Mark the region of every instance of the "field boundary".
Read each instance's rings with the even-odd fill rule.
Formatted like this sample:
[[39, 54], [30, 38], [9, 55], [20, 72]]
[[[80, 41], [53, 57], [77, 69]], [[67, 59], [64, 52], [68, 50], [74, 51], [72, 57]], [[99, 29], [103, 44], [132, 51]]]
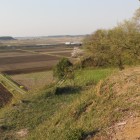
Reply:
[[65, 57], [66, 58], [70, 59], [71, 57], [64, 56], [60, 55], [56, 55], [48, 52], [42, 53], [44, 52], [36, 52], [31, 50], [19, 49], [15, 49], [19, 51], [28, 52], [34, 54], [36, 54], [47, 55], [56, 57], [61, 58]]
[[[25, 94], [27, 92], [23, 89], [24, 88], [19, 86], [21, 85], [17, 85], [15, 82], [15, 81], [12, 80], [9, 76], [2, 73], [0, 73], [0, 82], [3, 83], [1, 84], [7, 88], [7, 90], [8, 90], [12, 93], [13, 92], [9, 90], [10, 89], [14, 90], [21, 94]], [[8, 88], [7, 87], [8, 85]]]

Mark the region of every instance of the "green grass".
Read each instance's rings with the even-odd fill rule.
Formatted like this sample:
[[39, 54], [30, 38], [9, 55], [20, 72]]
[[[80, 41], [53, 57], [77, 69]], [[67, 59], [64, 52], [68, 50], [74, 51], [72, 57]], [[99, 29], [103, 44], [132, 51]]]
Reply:
[[104, 79], [113, 72], [113, 69], [87, 69], [83, 70], [80, 70], [76, 71], [76, 72], [75, 76], [76, 74], [75, 82], [77, 85], [82, 86], [97, 84], [99, 81]]
[[[83, 94], [82, 91], [79, 90], [75, 91], [71, 90], [68, 94], [63, 93], [63, 95], [56, 95], [52, 92], [54, 92], [54, 88], [53, 87], [39, 93], [28, 95], [26, 95], [25, 100], [27, 100], [27, 103], [17, 104], [16, 108], [15, 106], [14, 108], [4, 115], [5, 121], [7, 123], [3, 124], [12, 129], [8, 132], [13, 131], [17, 131], [24, 128], [28, 128], [31, 132], [32, 131], [38, 127], [38, 126], [43, 124], [44, 122], [48, 121], [59, 113], [64, 109], [64, 110], [68, 108], [69, 104], [70, 105]], [[106, 70], [81, 70], [76, 72], [76, 77], [75, 79], [78, 85], [79, 86], [84, 87], [84, 86], [89, 84], [89, 81], [91, 84], [94, 80], [94, 85], [96, 80], [97, 83], [100, 79], [101, 79], [105, 78], [108, 74], [109, 75], [111, 70], [104, 69]], [[27, 75], [32, 77], [34, 75]], [[6, 134], [3, 133], [3, 135], [9, 135], [5, 133]], [[79, 84], [79, 78], [81, 82]], [[64, 87], [66, 86], [64, 85], [63, 85]]]
[[[96, 93], [95, 85], [101, 80], [103, 80], [114, 72], [114, 70], [107, 69], [103, 69], [89, 70], [84, 69], [76, 72], [76, 76], [75, 80], [76, 86], [81, 87], [73, 91], [73, 85], [69, 85], [70, 91], [64, 90], [61, 94], [57, 95], [55, 93], [55, 89], [53, 86], [49, 88], [38, 93], [30, 94], [25, 97], [26, 102], [24, 103], [17, 104], [17, 107], [9, 108], [8, 111], [3, 111], [0, 113], [0, 117], [4, 119], [3, 124], [8, 129], [1, 134], [1, 139], [8, 138], [6, 139], [14, 140], [16, 136], [16, 132], [22, 129], [28, 129], [29, 133], [27, 137], [23, 139], [32, 140], [78, 140], [82, 138], [86, 138], [89, 134], [93, 136], [102, 134], [102, 136], [106, 134], [104, 130], [116, 122], [122, 119], [124, 115], [127, 115], [127, 112], [120, 110], [125, 110], [129, 108], [129, 110], [140, 109], [136, 104], [131, 104], [130, 102], [126, 102], [126, 99], [135, 96], [130, 94], [126, 96], [127, 95], [122, 95], [118, 96], [113, 94], [110, 89], [108, 93], [108, 91], [101, 91], [101, 95]], [[66, 82], [61, 88], [66, 88], [68, 83]]]

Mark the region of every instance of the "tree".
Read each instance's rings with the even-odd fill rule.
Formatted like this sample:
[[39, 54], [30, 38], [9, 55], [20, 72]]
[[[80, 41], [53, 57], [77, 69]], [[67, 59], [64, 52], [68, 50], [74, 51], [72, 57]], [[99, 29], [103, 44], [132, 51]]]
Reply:
[[114, 28], [109, 30], [98, 30], [90, 36], [85, 39], [84, 44], [85, 47], [89, 55], [89, 51], [91, 56], [92, 57], [95, 64], [95, 66], [105, 66], [112, 65], [112, 66], [116, 65], [118, 66], [120, 70], [124, 69], [124, 65], [127, 64], [131, 64], [137, 62], [140, 58], [140, 35], [139, 24], [135, 20], [131, 20], [129, 21], [125, 21]]
[[[134, 20], [134, 18], [130, 19], [132, 20], [126, 21], [125, 21], [121, 24], [118, 26], [120, 27], [122, 31], [126, 33], [125, 36], [125, 40], [123, 41], [126, 41], [122, 44], [124, 44], [124, 48], [129, 54], [132, 60], [133, 58], [135, 61], [140, 59], [140, 25], [138, 21]], [[139, 15], [140, 13], [140, 8], [139, 10]], [[135, 15], [134, 17], [136, 17]]]
[[66, 58], [62, 58], [58, 63], [54, 69], [54, 76], [55, 76], [60, 80], [68, 78], [70, 79], [73, 78], [73, 64]]
[[110, 47], [108, 43], [108, 31], [106, 30], [98, 30], [90, 36], [87, 37], [84, 41], [84, 46], [86, 51], [89, 57], [90, 56], [91, 56], [94, 62], [94, 66], [102, 66], [109, 65], [110, 55], [109, 56], [110, 51]]

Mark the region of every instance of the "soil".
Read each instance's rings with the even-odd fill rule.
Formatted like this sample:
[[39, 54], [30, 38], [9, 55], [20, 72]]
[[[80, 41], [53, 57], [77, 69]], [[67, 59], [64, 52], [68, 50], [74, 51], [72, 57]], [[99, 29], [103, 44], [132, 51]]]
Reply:
[[140, 117], [132, 116], [131, 117], [126, 119], [125, 121], [115, 124], [111, 129], [112, 133], [111, 140], [140, 140]]
[[13, 96], [12, 95], [1, 83], [0, 86], [0, 107], [1, 107], [10, 102]]
[[[58, 62], [61, 58], [56, 56], [58, 55], [64, 57], [71, 56], [71, 52], [72, 48], [64, 47], [51, 47], [49, 48], [42, 48], [28, 49], [29, 51], [24, 50], [24, 47], [23, 50], [18, 49], [20, 50], [12, 49], [14, 50], [4, 49], [0, 49], [0, 72], [2, 72], [13, 75], [14, 74], [20, 74], [25, 73], [38, 72], [52, 69]], [[49, 52], [53, 54], [52, 56], [46, 54], [49, 53]], [[42, 54], [36, 53], [33, 52], [42, 52]]]
[[118, 73], [114, 74], [104, 82], [102, 81], [97, 88], [98, 89], [97, 91], [99, 95], [104, 94], [113, 93], [116, 97], [118, 96], [122, 96], [122, 94], [124, 99], [125, 97], [125, 101], [131, 105], [133, 104], [136, 108], [136, 110], [127, 110], [125, 111], [129, 111], [127, 115], [125, 113], [121, 121], [114, 124], [112, 124], [112, 126], [106, 130], [108, 136], [107, 137], [100, 137], [96, 140], [140, 140], [140, 110], [138, 110], [138, 107], [140, 107], [140, 66], [133, 68], [128, 68], [125, 70], [121, 71]]

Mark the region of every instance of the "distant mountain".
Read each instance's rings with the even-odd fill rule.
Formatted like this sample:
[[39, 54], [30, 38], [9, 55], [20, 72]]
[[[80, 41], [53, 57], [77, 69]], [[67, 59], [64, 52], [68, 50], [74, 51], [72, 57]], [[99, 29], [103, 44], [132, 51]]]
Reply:
[[1, 38], [0, 36], [0, 41], [5, 41], [12, 40], [16, 40], [16, 39], [10, 36], [2, 36]]

